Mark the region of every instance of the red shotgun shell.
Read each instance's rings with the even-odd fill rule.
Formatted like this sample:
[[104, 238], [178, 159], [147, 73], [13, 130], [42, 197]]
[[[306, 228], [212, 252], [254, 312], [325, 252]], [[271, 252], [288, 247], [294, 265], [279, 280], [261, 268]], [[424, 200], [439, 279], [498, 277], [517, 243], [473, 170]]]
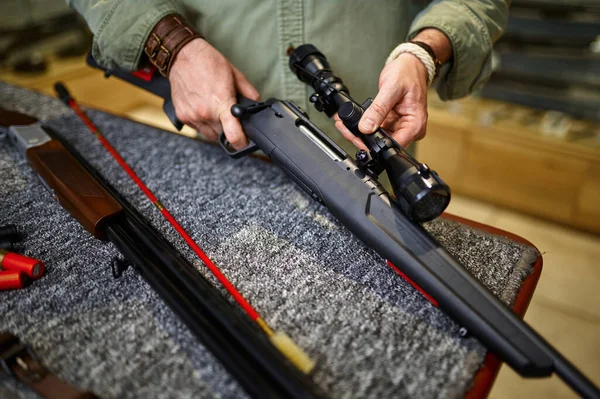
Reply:
[[0, 291], [12, 289], [21, 289], [25, 284], [27, 278], [24, 273], [18, 271], [14, 271], [2, 270], [0, 273]]
[[5, 270], [10, 271], [20, 271], [24, 273], [32, 279], [36, 279], [42, 276], [45, 268], [44, 263], [36, 259], [28, 257], [12, 252], [4, 250], [0, 250], [0, 267]]

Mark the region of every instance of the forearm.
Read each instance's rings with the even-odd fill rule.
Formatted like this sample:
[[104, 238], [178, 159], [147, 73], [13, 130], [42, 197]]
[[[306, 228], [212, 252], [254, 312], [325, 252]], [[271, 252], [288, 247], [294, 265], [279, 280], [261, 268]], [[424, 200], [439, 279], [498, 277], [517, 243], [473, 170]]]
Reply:
[[[437, 0], [432, 3], [416, 17], [411, 26], [408, 39], [415, 40], [417, 36], [426, 35], [435, 35], [430, 39], [434, 45], [445, 40], [438, 34], [442, 33], [450, 41], [450, 47], [441, 45], [440, 54], [435, 54], [440, 58], [447, 55], [446, 50], [451, 49], [448, 72], [444, 76], [440, 76], [440, 81], [438, 85], [438, 93], [442, 99], [453, 99], [466, 96], [486, 82], [491, 73], [491, 54], [493, 45], [502, 34], [508, 18], [508, 0]], [[434, 34], [435, 29], [440, 32]]]
[[417, 34], [412, 40], [423, 42], [430, 46], [440, 62], [444, 64], [452, 60], [451, 59], [453, 54], [452, 44], [449, 38], [444, 33], [437, 29], [431, 28], [427, 28]]
[[[492, 44], [500, 35], [507, 11], [507, 4], [499, 0], [436, 0], [417, 16], [410, 29], [407, 39], [414, 43], [402, 43], [392, 51], [380, 76], [378, 94], [359, 122], [359, 129], [366, 134], [372, 133], [379, 127], [386, 129], [396, 141], [405, 147], [416, 140], [422, 139], [426, 135], [427, 115], [427, 88], [437, 77], [442, 64], [450, 63], [450, 73], [440, 77], [438, 92], [443, 99], [463, 97], [483, 83], [489, 76], [491, 68], [490, 63]], [[336, 126], [346, 138], [353, 140], [352, 135], [339, 120]]]
[[107, 68], [118, 68], [131, 71], [139, 68], [143, 53], [145, 43], [155, 25], [166, 15], [185, 12], [177, 0], [145, 0], [141, 2], [136, 2], [124, 0], [67, 0], [67, 4], [83, 16], [94, 36], [92, 48], [92, 53], [97, 62]]

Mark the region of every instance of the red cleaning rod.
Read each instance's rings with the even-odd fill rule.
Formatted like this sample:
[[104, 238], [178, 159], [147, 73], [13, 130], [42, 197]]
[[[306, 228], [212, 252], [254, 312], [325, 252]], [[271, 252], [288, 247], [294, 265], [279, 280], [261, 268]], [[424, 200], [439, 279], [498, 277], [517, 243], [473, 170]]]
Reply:
[[177, 221], [169, 211], [157, 198], [120, 155], [83, 111], [70, 94], [64, 85], [60, 83], [56, 83], [55, 88], [61, 100], [67, 104], [82, 120], [105, 148], [143, 192], [147, 197], [160, 211], [163, 215], [186, 242], [223, 286], [227, 290], [250, 317], [252, 320], [256, 321], [267, 334], [272, 335], [273, 333], [258, 313], [246, 300], [235, 287], [222, 273], [219, 269]]

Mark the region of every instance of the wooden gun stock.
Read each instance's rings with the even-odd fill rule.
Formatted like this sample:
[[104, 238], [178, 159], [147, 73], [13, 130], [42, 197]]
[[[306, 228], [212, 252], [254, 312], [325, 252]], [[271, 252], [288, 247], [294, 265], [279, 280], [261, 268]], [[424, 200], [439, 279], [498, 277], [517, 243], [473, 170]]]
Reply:
[[51, 140], [46, 143], [36, 147], [29, 148], [26, 152], [27, 159], [49, 188], [57, 201], [75, 217], [85, 229], [99, 239], [106, 240], [105, 227], [107, 220], [121, 213], [122, 207], [81, 165], [65, 148], [61, 143], [55, 140]]

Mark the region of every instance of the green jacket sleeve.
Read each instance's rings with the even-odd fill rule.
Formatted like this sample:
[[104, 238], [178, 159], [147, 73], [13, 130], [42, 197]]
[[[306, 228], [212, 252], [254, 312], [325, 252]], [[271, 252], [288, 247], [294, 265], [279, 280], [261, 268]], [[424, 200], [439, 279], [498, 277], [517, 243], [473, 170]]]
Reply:
[[449, 70], [440, 77], [437, 86], [437, 92], [442, 100], [457, 99], [468, 95], [482, 86], [490, 77], [492, 70], [492, 46], [500, 38], [506, 25], [508, 17], [509, 0], [436, 0], [416, 16], [410, 27], [408, 39], [412, 39], [418, 32], [426, 28], [435, 28], [446, 34], [452, 43], [453, 49], [453, 58]]
[[178, 13], [183, 14], [183, 10], [177, 1], [165, 0], [147, 0], [141, 1], [119, 0], [67, 0], [68, 5], [83, 16], [93, 34], [92, 54], [98, 63], [107, 68], [119, 68], [131, 71], [138, 69], [143, 51], [144, 44], [152, 29], [163, 17], [172, 13]]

